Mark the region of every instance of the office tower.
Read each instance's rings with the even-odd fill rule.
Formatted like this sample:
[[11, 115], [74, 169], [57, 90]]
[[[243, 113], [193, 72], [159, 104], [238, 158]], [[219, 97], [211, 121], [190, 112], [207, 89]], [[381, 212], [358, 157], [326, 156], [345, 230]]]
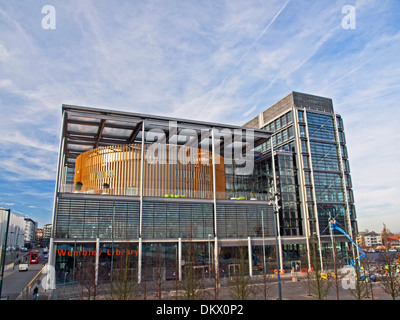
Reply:
[[[244, 126], [264, 129], [273, 133], [272, 138], [259, 148], [261, 152], [271, 151], [271, 143], [274, 150], [283, 150], [291, 152], [296, 182], [296, 206], [302, 220], [301, 227], [303, 236], [310, 241], [318, 242], [320, 250], [320, 256], [327, 256], [332, 241], [328, 224], [330, 218], [335, 218], [351, 237], [355, 240], [358, 233], [347, 148], [342, 117], [334, 112], [332, 99], [296, 92], [291, 93], [249, 121]], [[286, 230], [286, 225], [290, 225], [290, 212], [284, 209], [286, 199], [282, 197], [280, 202], [283, 207], [280, 211], [280, 232], [282, 236], [291, 235]], [[346, 239], [339, 236], [335, 237], [340, 251], [344, 259], [348, 261]], [[293, 211], [292, 216], [296, 216]]]

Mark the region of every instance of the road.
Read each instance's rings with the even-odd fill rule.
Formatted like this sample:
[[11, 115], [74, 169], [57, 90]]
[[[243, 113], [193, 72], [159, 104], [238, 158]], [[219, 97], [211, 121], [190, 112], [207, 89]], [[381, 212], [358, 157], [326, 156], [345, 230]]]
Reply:
[[19, 271], [17, 265], [13, 268], [7, 269], [9, 270], [4, 270], [4, 275], [2, 289], [2, 294], [1, 292], [2, 297], [7, 296], [9, 300], [16, 300], [21, 293], [21, 292], [31, 281], [38, 273], [42, 269], [43, 255], [41, 250], [40, 253], [40, 259], [38, 264], [29, 264], [29, 268], [28, 271]]

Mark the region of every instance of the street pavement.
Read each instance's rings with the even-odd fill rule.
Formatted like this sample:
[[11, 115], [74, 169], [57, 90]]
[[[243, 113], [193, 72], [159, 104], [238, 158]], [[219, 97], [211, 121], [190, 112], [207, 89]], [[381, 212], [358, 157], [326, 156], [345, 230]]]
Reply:
[[[285, 275], [281, 277], [281, 284], [282, 300], [318, 300], [309, 289], [306, 275], [300, 275], [295, 282], [290, 275]], [[73, 285], [59, 286], [54, 290], [50, 290], [44, 291], [40, 285], [39, 300], [68, 300], [72, 299], [76, 300], [83, 299], [87, 299], [85, 292], [82, 296], [81, 286], [78, 284]], [[334, 284], [333, 284], [324, 300], [356, 300], [355, 296], [353, 296], [350, 290], [343, 289], [339, 282], [338, 295]], [[383, 289], [380, 282], [373, 282], [373, 299], [370, 289], [367, 296], [363, 300], [393, 300]], [[267, 300], [278, 300], [279, 296], [278, 292], [278, 282], [276, 276], [270, 276], [267, 280]], [[255, 294], [250, 298], [253, 300], [265, 300], [263, 277], [258, 277], [253, 284]], [[176, 296], [175, 281], [167, 281], [163, 289], [162, 296], [162, 300], [175, 300]], [[232, 300], [232, 291], [229, 285], [228, 279], [223, 279], [219, 294], [219, 300]], [[143, 295], [143, 290], [139, 290], [137, 300], [149, 299], [147, 300], [157, 299], [154, 292], [152, 282], [147, 284], [145, 298]], [[108, 294], [109, 283], [98, 288], [98, 294], [96, 299], [103, 300], [111, 299]], [[202, 299], [214, 300], [214, 289], [210, 281], [209, 286], [205, 283], [206, 288], [205, 290], [206, 294], [203, 294]], [[32, 297], [27, 298], [32, 300]]]

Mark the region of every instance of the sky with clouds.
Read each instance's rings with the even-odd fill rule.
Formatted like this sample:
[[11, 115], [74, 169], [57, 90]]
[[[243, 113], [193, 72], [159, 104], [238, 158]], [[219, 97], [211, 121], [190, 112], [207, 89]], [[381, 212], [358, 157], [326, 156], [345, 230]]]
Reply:
[[[333, 0], [311, 1], [280, 0], [248, 1], [233, 0], [87, 1], [41, 1], [37, 0], [11, 1], [0, 0], [0, 205], [38, 221], [40, 226], [51, 222], [61, 119], [61, 104], [69, 104], [241, 125], [292, 91], [298, 91], [332, 98], [335, 110], [344, 120], [359, 225], [359, 229], [381, 231], [384, 222], [393, 232], [400, 232], [399, 142], [400, 106], [400, 2], [396, 0]], [[347, 5], [355, 6], [356, 29], [342, 28], [342, 8]], [[44, 29], [41, 22], [47, 15], [41, 10], [46, 4], [55, 7], [56, 29]]]

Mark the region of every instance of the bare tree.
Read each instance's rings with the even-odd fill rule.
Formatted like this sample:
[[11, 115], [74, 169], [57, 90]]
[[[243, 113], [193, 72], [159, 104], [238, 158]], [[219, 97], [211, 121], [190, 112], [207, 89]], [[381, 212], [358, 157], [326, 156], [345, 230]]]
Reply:
[[373, 276], [371, 272], [371, 260], [369, 256], [367, 254], [366, 256], [363, 260], [363, 267], [364, 265], [363, 275], [367, 283], [366, 292], [366, 298], [369, 298], [369, 294], [371, 293], [371, 299], [374, 300], [374, 296], [373, 287], [372, 282], [373, 284], [372, 278]]
[[[110, 294], [109, 298], [113, 300], [131, 300], [136, 299], [137, 295], [136, 289], [137, 285], [137, 273], [134, 268], [130, 260], [130, 255], [128, 254], [118, 255], [114, 264], [114, 268], [112, 272], [112, 280], [110, 290]], [[129, 249], [128, 244], [126, 244], [122, 251], [127, 253]]]
[[194, 244], [190, 239], [186, 246], [185, 255], [185, 262], [183, 268], [183, 277], [181, 285], [183, 292], [182, 298], [185, 300], [200, 300], [204, 298], [204, 294], [203, 281], [202, 282], [203, 275], [201, 269], [196, 268], [196, 256], [197, 258], [195, 242]]
[[393, 235], [384, 223], [383, 230], [381, 234], [382, 239], [382, 243], [385, 248], [385, 251], [381, 253], [379, 258], [380, 270], [382, 277], [381, 285], [384, 291], [391, 296], [394, 301], [400, 294], [400, 278], [397, 272], [396, 257], [396, 253], [390, 251], [391, 245], [389, 238]]
[[153, 286], [155, 293], [155, 298], [159, 300], [163, 299], [162, 298], [162, 295], [163, 289], [165, 285], [165, 269], [163, 263], [164, 259], [163, 259], [160, 246], [158, 246], [156, 250], [155, 261], [153, 265]]
[[[76, 276], [81, 285], [81, 299], [84, 299], [85, 293], [87, 294], [87, 300], [92, 300], [90, 299], [96, 300], [96, 298], [99, 293], [98, 279], [99, 279], [102, 278], [102, 271], [99, 267], [96, 273], [95, 257], [87, 255], [82, 258], [81, 263], [77, 270]], [[96, 275], [98, 278], [96, 280]]]
[[364, 299], [367, 295], [367, 287], [368, 289], [365, 279], [366, 278], [362, 276], [362, 272], [361, 269], [357, 268], [355, 270], [355, 275], [354, 280], [355, 278], [354, 285], [354, 289], [350, 288], [349, 290], [352, 296], [354, 297], [358, 300], [360, 300]]
[[251, 283], [250, 277], [248, 276], [246, 271], [248, 270], [249, 266], [247, 259], [252, 258], [246, 256], [246, 246], [243, 245], [239, 247], [238, 254], [235, 260], [240, 263], [233, 265], [233, 274], [230, 278], [230, 292], [232, 299], [239, 300], [248, 300], [252, 299], [255, 295], [255, 291]]
[[327, 296], [332, 285], [331, 281], [328, 278], [322, 271], [319, 257], [317, 254], [318, 249], [316, 241], [311, 241], [310, 246], [310, 251], [312, 259], [311, 264], [312, 262], [312, 269], [310, 273], [308, 278], [309, 288], [309, 293], [313, 296], [319, 300], [324, 300]]

